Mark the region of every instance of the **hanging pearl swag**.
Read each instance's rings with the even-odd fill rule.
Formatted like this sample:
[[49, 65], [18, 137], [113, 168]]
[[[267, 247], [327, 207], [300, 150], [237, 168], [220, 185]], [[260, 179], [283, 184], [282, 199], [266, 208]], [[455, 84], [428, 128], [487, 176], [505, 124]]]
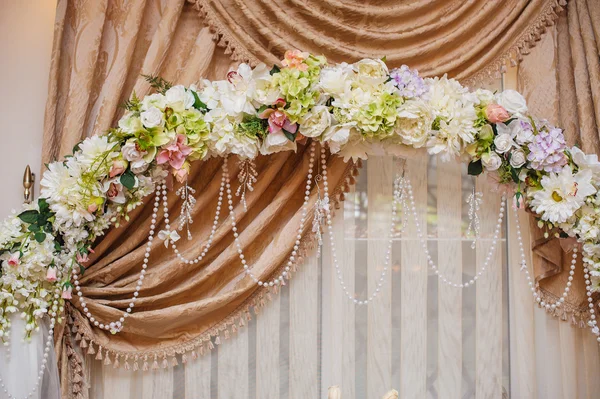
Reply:
[[[101, 323], [89, 310], [80, 288], [78, 270], [73, 270], [74, 285], [85, 315], [93, 325], [116, 334], [122, 330], [125, 320], [133, 310], [141, 289], [148, 263], [162, 195], [162, 200], [165, 229], [158, 234], [182, 262], [189, 264], [197, 264], [204, 258], [212, 245], [219, 221], [223, 203], [223, 198], [226, 193], [230, 221], [237, 252], [244, 271], [257, 285], [267, 287], [284, 286], [293, 265], [298, 261], [300, 244], [309, 208], [308, 206], [313, 180], [318, 191], [318, 197], [314, 207], [313, 232], [319, 238], [322, 234], [320, 224], [327, 225], [332, 256], [337, 277], [346, 297], [357, 305], [366, 305], [378, 296], [388, 274], [394, 237], [404, 233], [411, 212], [418, 238], [427, 258], [428, 265], [442, 283], [457, 288], [466, 288], [475, 284], [489, 265], [493, 253], [496, 248], [505, 211], [506, 197], [502, 196], [500, 208], [491, 244], [483, 265], [468, 282], [452, 282], [443, 275], [433, 261], [427, 247], [427, 241], [422, 232], [410, 180], [401, 175], [395, 178], [394, 183], [390, 237], [386, 247], [386, 255], [384, 265], [374, 291], [364, 299], [359, 299], [349, 292], [343, 279], [333, 238], [332, 212], [329, 206], [329, 191], [326, 148], [322, 147], [320, 152], [321, 174], [313, 177], [316, 148], [314, 141], [309, 146], [309, 162], [302, 213], [293, 249], [281, 273], [269, 281], [264, 281], [252, 273], [251, 269], [246, 260], [239, 238], [227, 157], [225, 157], [221, 168], [222, 173], [216, 209], [211, 232], [200, 255], [193, 259], [188, 259], [181, 254], [176, 244], [175, 231], [171, 230], [168, 207], [167, 186], [163, 183], [157, 185], [150, 229], [141, 271], [135, 290], [128, 307], [119, 319], [108, 323]], [[569, 279], [562, 297], [555, 303], [544, 303], [535, 289], [525, 266], [521, 268], [525, 272], [536, 302], [548, 310], [560, 307], [569, 292], [574, 273], [577, 250], [574, 250]], [[586, 285], [590, 302], [591, 326], [600, 343], [600, 332], [596, 324], [591, 297], [591, 282], [586, 268]], [[478, 192], [469, 204], [473, 209], [470, 219], [475, 223], [476, 240], [479, 233], [477, 212], [481, 199]], [[240, 179], [240, 185], [246, 179], [256, 182], [256, 171], [253, 165], [242, 165], [248, 175]], [[525, 257], [519, 225], [517, 220], [519, 247], [523, 266]], [[400, 231], [396, 232], [398, 206], [401, 208], [403, 216]], [[218, 332], [210, 332], [216, 338], [215, 343], [220, 344]], [[323, 186], [323, 198], [320, 197], [320, 180]], [[324, 241], [317, 239], [319, 250]], [[188, 191], [177, 195], [190, 195]], [[191, 217], [191, 207], [186, 209]]]

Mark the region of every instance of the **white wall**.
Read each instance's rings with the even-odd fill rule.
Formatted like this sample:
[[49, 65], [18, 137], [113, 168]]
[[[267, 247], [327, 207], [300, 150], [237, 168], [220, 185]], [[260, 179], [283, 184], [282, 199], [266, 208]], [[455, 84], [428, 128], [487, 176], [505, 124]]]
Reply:
[[47, 95], [48, 80], [55, 14], [56, 0], [0, 0], [0, 122], [3, 126], [0, 130], [0, 219], [4, 219], [11, 209], [16, 208], [23, 202], [22, 178], [25, 167], [28, 163], [36, 175], [36, 197], [39, 186], [39, 172], [41, 168], [41, 146], [44, 112]]

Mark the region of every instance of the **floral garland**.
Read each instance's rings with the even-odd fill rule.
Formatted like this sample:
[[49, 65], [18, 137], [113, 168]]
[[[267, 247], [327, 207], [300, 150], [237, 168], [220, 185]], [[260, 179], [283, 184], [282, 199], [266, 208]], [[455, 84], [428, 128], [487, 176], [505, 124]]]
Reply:
[[[203, 81], [200, 87], [173, 86], [161, 78], [146, 77], [157, 92], [140, 99], [135, 95], [125, 104], [126, 112], [116, 127], [104, 135], [90, 137], [78, 144], [64, 161], [50, 163], [42, 178], [40, 200], [5, 220], [0, 227], [0, 340], [7, 342], [11, 314], [19, 311], [26, 322], [26, 337], [39, 328], [38, 321], [47, 313], [60, 316], [65, 299], [72, 299], [71, 269], [77, 267], [83, 271], [94, 242], [112, 225], [118, 226], [157, 186], [173, 176], [178, 182], [186, 182], [192, 161], [233, 154], [245, 160], [282, 151], [294, 151], [309, 138], [325, 144], [331, 152], [348, 159], [366, 159], [369, 154], [395, 154], [404, 147], [425, 148], [431, 154], [440, 154], [443, 159], [460, 158], [469, 163], [469, 174], [478, 175], [485, 171], [504, 190], [513, 194], [518, 207], [527, 206], [537, 215], [539, 226], [556, 235], [575, 237], [583, 246], [585, 260], [596, 267], [590, 272], [594, 290], [599, 290], [600, 274], [600, 163], [595, 155], [587, 155], [577, 148], [567, 146], [562, 130], [530, 115], [523, 97], [511, 89], [497, 94], [487, 90], [470, 91], [455, 80], [445, 77], [424, 79], [406, 66], [389, 71], [384, 60], [364, 59], [353, 64], [328, 65], [324, 57], [297, 51], [287, 51], [281, 68], [241, 64], [221, 81]], [[59, 305], [49, 308], [56, 287], [63, 290]], [[163, 232], [163, 239], [177, 240], [177, 232]]]

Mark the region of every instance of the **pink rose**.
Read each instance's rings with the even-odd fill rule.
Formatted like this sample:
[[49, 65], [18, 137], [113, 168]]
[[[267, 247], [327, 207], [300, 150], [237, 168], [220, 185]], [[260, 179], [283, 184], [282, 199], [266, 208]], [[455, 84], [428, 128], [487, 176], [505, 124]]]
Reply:
[[46, 280], [50, 282], [53, 282], [57, 280], [57, 271], [55, 267], [51, 266], [52, 267], [49, 267], [47, 271]]
[[62, 294], [62, 298], [65, 299], [72, 299], [72, 287], [70, 286], [63, 290]]
[[8, 260], [8, 265], [14, 267], [18, 266], [20, 263], [20, 256], [19, 252], [15, 252], [13, 253], [12, 253]]
[[490, 104], [486, 107], [485, 112], [486, 118], [493, 123], [500, 123], [504, 122], [510, 118], [510, 116], [505, 108], [500, 105], [496, 104]]
[[523, 195], [519, 195], [518, 199], [516, 195], [513, 198], [513, 209], [523, 209], [525, 208], [524, 197]]
[[121, 175], [126, 170], [127, 166], [127, 162], [125, 160], [119, 159], [115, 159], [117, 160], [114, 160], [111, 168], [109, 172], [109, 177], [112, 178], [118, 175]]

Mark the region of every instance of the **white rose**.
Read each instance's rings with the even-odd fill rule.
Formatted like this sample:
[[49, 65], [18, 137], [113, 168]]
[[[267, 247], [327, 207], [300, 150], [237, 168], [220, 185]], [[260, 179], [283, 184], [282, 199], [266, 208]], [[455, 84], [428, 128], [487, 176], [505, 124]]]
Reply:
[[126, 144], [122, 146], [121, 151], [123, 155], [124, 159], [131, 162], [136, 161], [142, 158], [143, 154], [138, 148], [135, 143], [131, 142], [127, 142]]
[[523, 150], [519, 149], [517, 150], [516, 150], [511, 153], [510, 162], [511, 166], [515, 168], [519, 168], [525, 164], [526, 162], [526, 156]]
[[400, 137], [403, 144], [417, 148], [423, 147], [428, 140], [433, 120], [433, 116], [428, 104], [419, 99], [406, 101], [398, 110], [398, 117], [396, 125], [396, 131]]
[[136, 117], [132, 112], [128, 112], [119, 120], [118, 124], [119, 128], [124, 132], [130, 134], [136, 133], [137, 131], [144, 130], [140, 119], [137, 115]]
[[155, 107], [150, 107], [148, 110], [141, 112], [140, 116], [143, 124], [146, 128], [151, 128], [155, 127], [160, 126], [164, 123], [163, 116], [163, 112], [159, 109]]
[[482, 165], [489, 171], [494, 171], [498, 169], [502, 164], [502, 160], [499, 155], [494, 152], [490, 152], [482, 155], [481, 159], [482, 161]]
[[496, 152], [500, 154], [502, 154], [508, 151], [513, 147], [514, 143], [514, 142], [510, 134], [500, 134], [494, 139], [494, 143], [496, 147]]
[[286, 151], [291, 150], [296, 151], [297, 147], [296, 142], [293, 142], [288, 139], [282, 130], [281, 132], [268, 134], [262, 144], [260, 151], [261, 154], [266, 155], [278, 152]]
[[309, 113], [304, 116], [300, 123], [299, 133], [307, 137], [319, 137], [331, 124], [332, 117], [327, 107], [322, 105], [313, 107]]
[[144, 97], [142, 101], [142, 110], [146, 110], [150, 108], [151, 107], [156, 107], [162, 110], [166, 107], [166, 101], [165, 96], [159, 93], [155, 93]]
[[192, 107], [195, 101], [195, 99], [191, 91], [186, 90], [184, 86], [180, 85], [176, 85], [167, 90], [165, 94], [166, 101], [169, 106], [174, 109], [180, 111], [183, 109], [188, 109]]
[[132, 161], [130, 164], [130, 170], [135, 174], [139, 174], [144, 172], [148, 169], [149, 163], [147, 163], [144, 159], [140, 159], [136, 161]]
[[527, 107], [526, 102], [524, 98], [521, 94], [516, 91], [512, 90], [505, 90], [497, 95], [497, 100], [498, 104], [505, 108], [509, 113], [514, 114], [519, 114], [521, 115], [527, 112]]

